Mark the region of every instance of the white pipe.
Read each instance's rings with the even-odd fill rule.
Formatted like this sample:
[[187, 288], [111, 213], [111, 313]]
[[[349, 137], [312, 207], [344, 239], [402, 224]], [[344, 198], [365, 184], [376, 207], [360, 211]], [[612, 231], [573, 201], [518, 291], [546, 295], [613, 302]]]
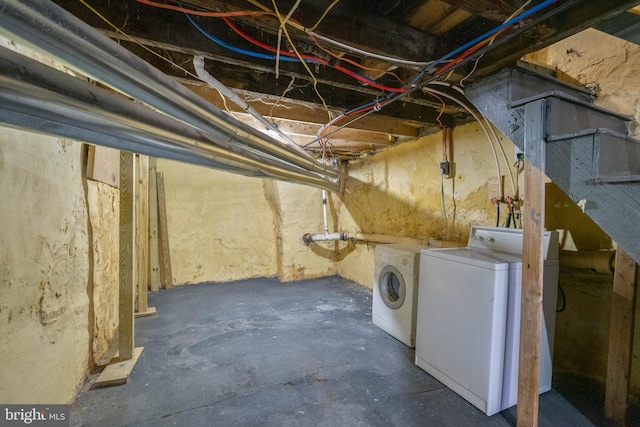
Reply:
[[357, 242], [366, 242], [384, 244], [413, 244], [440, 248], [457, 247], [464, 246], [464, 243], [450, 241], [446, 241], [429, 238], [423, 239], [414, 238], [402, 236], [397, 236], [381, 234], [365, 233], [361, 231], [356, 231], [351, 237], [348, 232], [321, 233], [317, 234], [308, 233], [303, 235], [303, 241], [307, 244], [313, 242], [326, 241], [351, 240]]
[[204, 65], [204, 58], [201, 56], [194, 56], [193, 61], [194, 68], [199, 78], [204, 82], [221, 92], [222, 95], [226, 97], [237, 105], [243, 110], [250, 114], [269, 129], [275, 132], [284, 139], [287, 144], [290, 145], [303, 154], [308, 155], [308, 153], [282, 132], [279, 128], [269, 121], [256, 110], [249, 105], [245, 100], [238, 96], [238, 94], [230, 89], [205, 70]]
[[323, 188], [322, 193], [323, 214], [324, 224], [324, 233], [327, 234], [329, 233], [328, 227], [327, 210], [327, 192]]
[[348, 234], [345, 232], [336, 232], [332, 233], [314, 234], [308, 233], [303, 236], [303, 241], [307, 244], [312, 242], [325, 241], [336, 241], [340, 240], [344, 241], [348, 240]]

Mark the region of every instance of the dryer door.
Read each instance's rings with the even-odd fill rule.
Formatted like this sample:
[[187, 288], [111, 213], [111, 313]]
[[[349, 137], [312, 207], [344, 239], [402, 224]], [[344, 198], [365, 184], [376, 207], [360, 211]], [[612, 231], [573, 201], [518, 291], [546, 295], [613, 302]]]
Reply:
[[394, 310], [400, 308], [404, 302], [406, 294], [406, 287], [404, 279], [402, 275], [397, 268], [391, 265], [386, 265], [381, 271], [377, 281], [378, 290], [381, 299], [387, 307]]

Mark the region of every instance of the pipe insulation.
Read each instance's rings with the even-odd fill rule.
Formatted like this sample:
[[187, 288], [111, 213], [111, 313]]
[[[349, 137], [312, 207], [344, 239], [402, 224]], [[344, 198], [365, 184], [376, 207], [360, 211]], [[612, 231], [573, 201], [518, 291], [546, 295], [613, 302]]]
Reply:
[[308, 233], [303, 235], [303, 241], [307, 244], [312, 242], [329, 241], [344, 241], [348, 240], [348, 233], [344, 232], [335, 232], [331, 233], [314, 234]]
[[0, 0], [0, 34], [24, 43], [76, 71], [110, 87], [157, 110], [191, 125], [210, 135], [213, 140], [241, 146], [285, 161], [301, 168], [322, 174], [338, 181], [339, 171], [315, 159], [310, 155], [304, 155], [296, 149], [242, 123], [192, 92], [177, 82], [49, 0]]
[[227, 142], [214, 141], [210, 135], [184, 123], [161, 114], [141, 104], [52, 68], [5, 48], [0, 48], [0, 122], [23, 129], [86, 141], [124, 150], [182, 161], [250, 176], [267, 177], [307, 184], [336, 191], [338, 187], [337, 183], [319, 174], [305, 170], [274, 158], [262, 156]]
[[575, 251], [561, 250], [559, 256], [559, 261], [562, 266], [581, 269], [586, 269], [594, 272], [606, 274], [613, 274], [615, 269], [615, 250], [589, 251]]

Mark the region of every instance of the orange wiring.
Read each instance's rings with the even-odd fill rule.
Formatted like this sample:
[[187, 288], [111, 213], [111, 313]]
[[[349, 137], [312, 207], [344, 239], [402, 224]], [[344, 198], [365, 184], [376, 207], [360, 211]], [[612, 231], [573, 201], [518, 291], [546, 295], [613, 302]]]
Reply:
[[425, 92], [437, 99], [441, 102], [442, 106], [438, 115], [436, 118], [436, 120], [443, 129], [445, 128], [445, 127], [441, 121], [441, 118], [445, 110], [446, 106], [446, 104], [444, 100], [439, 96], [434, 93], [429, 91], [425, 88]]
[[[156, 2], [152, 0], [135, 0], [138, 2], [149, 6], [171, 10], [196, 16], [222, 18], [257, 15], [266, 15], [275, 16], [275, 13], [271, 11], [245, 11], [223, 12], [214, 12], [198, 11], [164, 3]], [[405, 83], [396, 73], [381, 69], [367, 67], [355, 61], [345, 58], [339, 56], [329, 50], [322, 47], [311, 33], [307, 33], [318, 48], [337, 59], [348, 63], [364, 70], [382, 72], [390, 75], [397, 79], [400, 83], [405, 84]]]
[[261, 11], [249, 11], [215, 12], [197, 11], [169, 4], [156, 2], [152, 0], [135, 0], [140, 3], [151, 6], [180, 12], [198, 16], [209, 17], [235, 17], [239, 16], [262, 15], [275, 15], [271, 12]]

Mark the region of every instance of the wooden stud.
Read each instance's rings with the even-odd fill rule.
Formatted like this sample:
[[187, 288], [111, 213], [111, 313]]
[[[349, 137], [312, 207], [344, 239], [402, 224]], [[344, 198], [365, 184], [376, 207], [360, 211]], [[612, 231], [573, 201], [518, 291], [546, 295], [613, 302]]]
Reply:
[[605, 415], [620, 425], [625, 425], [626, 416], [633, 341], [633, 334], [636, 292], [636, 262], [618, 246], [616, 255], [611, 314], [611, 323], [607, 372], [605, 403]]
[[160, 286], [160, 271], [159, 248], [158, 221], [158, 199], [156, 166], [157, 168], [157, 159], [153, 157], [149, 159], [149, 249], [149, 289], [156, 292]]
[[126, 383], [144, 348], [134, 348], [134, 286], [136, 282], [136, 263], [135, 244], [136, 222], [136, 170], [133, 152], [120, 151], [120, 213], [119, 236], [119, 352], [118, 359], [109, 364], [103, 371], [96, 382], [91, 387], [95, 388]]
[[132, 152], [120, 151], [120, 215], [119, 238], [119, 356], [120, 360], [132, 359], [134, 342], [134, 299], [135, 267], [134, 242], [135, 224], [134, 220], [135, 214], [135, 179], [134, 156]]
[[136, 178], [136, 241], [137, 269], [136, 280], [138, 306], [135, 317], [142, 317], [156, 314], [155, 308], [149, 308], [148, 303], [149, 265], [149, 255], [148, 251], [149, 247], [149, 200], [148, 184], [149, 172], [149, 157], [142, 155], [136, 155]]
[[160, 267], [161, 284], [163, 288], [168, 289], [173, 288], [173, 281], [171, 268], [170, 251], [168, 229], [168, 223], [166, 207], [166, 202], [164, 180], [162, 172], [157, 172], [158, 205], [159, 213], [158, 211], [159, 234], [160, 246], [159, 244]]
[[521, 309], [518, 382], [517, 413], [517, 427], [529, 427], [538, 425], [540, 360], [540, 343], [541, 339], [544, 265], [544, 249], [543, 245], [545, 216], [545, 177], [544, 173], [545, 157], [544, 122], [546, 115], [546, 102], [542, 100], [526, 104], [525, 109], [525, 175], [526, 203], [523, 214], [523, 230], [522, 292]]

